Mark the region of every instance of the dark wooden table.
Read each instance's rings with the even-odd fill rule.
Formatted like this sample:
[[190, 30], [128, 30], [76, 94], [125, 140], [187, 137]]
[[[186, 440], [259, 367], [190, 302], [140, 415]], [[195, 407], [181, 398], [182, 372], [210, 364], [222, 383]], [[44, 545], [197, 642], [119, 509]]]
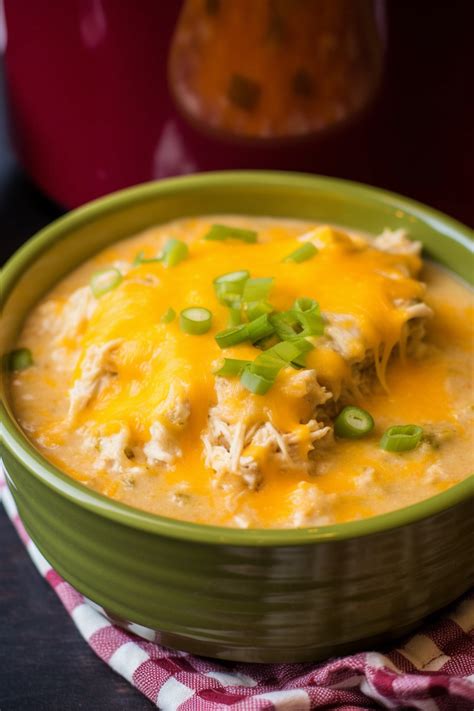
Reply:
[[[472, 87], [472, 3], [468, 0], [416, 0], [395, 0], [390, 4], [389, 49], [385, 85], [371, 119], [372, 133], [362, 172], [368, 182], [403, 193], [434, 206], [469, 224], [474, 225], [474, 160]], [[0, 508], [0, 711], [62, 711], [120, 709], [147, 709], [153, 706], [94, 655], [80, 636], [54, 593], [35, 570], [4, 512]], [[59, 215], [61, 210], [41, 195], [22, 172], [14, 158], [6, 134], [4, 104], [0, 101], [0, 243], [4, 259], [36, 231]], [[348, 164], [342, 177], [361, 178], [361, 166]]]

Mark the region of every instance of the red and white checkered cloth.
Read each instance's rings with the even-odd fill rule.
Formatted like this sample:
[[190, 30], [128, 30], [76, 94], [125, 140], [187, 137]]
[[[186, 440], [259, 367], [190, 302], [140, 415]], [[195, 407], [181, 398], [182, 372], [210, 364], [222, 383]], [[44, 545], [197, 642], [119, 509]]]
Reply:
[[81, 634], [96, 654], [153, 702], [161, 711], [256, 711], [274, 709], [280, 711], [305, 711], [322, 708], [343, 711], [378, 708], [399, 709], [419, 709], [423, 711], [474, 711], [474, 590], [449, 611], [408, 639], [402, 641], [399, 647], [381, 653], [376, 651], [361, 653], [320, 663], [280, 664], [249, 664], [220, 662], [172, 650], [144, 640], [112, 623], [54, 571], [28, 536], [19, 517], [13, 499], [0, 474], [0, 497], [8, 514], [40, 573], [54, 589]]

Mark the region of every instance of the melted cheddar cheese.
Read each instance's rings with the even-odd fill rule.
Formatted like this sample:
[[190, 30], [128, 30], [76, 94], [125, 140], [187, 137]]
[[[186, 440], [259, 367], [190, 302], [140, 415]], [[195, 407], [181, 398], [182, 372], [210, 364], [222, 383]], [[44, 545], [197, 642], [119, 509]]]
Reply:
[[[467, 289], [432, 266], [425, 272], [428, 290], [419, 275], [422, 265], [415, 243], [388, 232], [375, 241], [328, 226], [319, 227], [295, 221], [220, 216], [182, 220], [152, 229], [101, 252], [60, 283], [29, 316], [18, 343], [32, 350], [34, 367], [14, 374], [11, 388], [19, 422], [46, 457], [74, 477], [105, 494], [139, 508], [174, 517], [223, 525], [267, 527], [317, 525], [363, 517], [402, 506], [433, 494], [467, 476], [469, 469], [469, 409], [466, 365], [472, 355], [466, 332], [466, 310], [473, 299]], [[218, 378], [214, 373], [223, 357], [254, 361], [261, 350], [247, 342], [221, 351], [214, 336], [228, 325], [228, 309], [217, 300], [212, 281], [219, 275], [247, 268], [253, 277], [274, 277], [269, 300], [276, 311], [288, 310], [301, 295], [318, 301], [325, 323], [323, 335], [313, 339], [304, 369], [283, 368], [266, 395], [256, 395], [243, 388], [238, 377]], [[333, 417], [347, 403], [368, 409], [376, 421], [375, 431], [362, 440], [335, 440], [332, 430]], [[392, 424], [417, 423], [429, 434], [418, 448], [402, 455], [383, 451], [377, 444], [383, 431]], [[190, 306], [209, 308], [213, 315], [211, 330], [202, 336], [191, 335], [181, 330], [178, 318], [166, 324], [160, 319], [171, 306], [177, 314]], [[142, 250], [146, 258], [155, 258], [170, 237], [187, 242], [189, 256], [173, 268], [154, 261], [134, 265], [134, 257]], [[203, 238], [215, 222], [257, 230], [258, 242], [252, 245], [237, 240], [209, 241]], [[95, 299], [88, 282], [95, 270], [113, 265], [123, 276], [117, 287]], [[314, 257], [298, 264], [283, 259], [307, 240], [319, 250]], [[428, 344], [423, 345], [423, 328], [429, 328]]]

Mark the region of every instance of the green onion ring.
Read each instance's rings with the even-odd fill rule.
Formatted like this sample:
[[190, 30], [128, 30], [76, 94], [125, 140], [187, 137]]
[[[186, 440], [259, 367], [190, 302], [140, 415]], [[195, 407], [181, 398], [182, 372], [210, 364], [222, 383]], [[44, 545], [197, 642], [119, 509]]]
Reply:
[[234, 301], [241, 297], [245, 283], [249, 277], [249, 273], [246, 269], [238, 271], [227, 273], [219, 276], [214, 279], [213, 283], [217, 298], [223, 303], [230, 305]]
[[180, 312], [180, 327], [183, 332], [192, 335], [202, 335], [210, 330], [212, 323], [212, 313], [208, 309], [201, 307], [191, 307], [185, 309]]
[[337, 437], [349, 439], [358, 439], [370, 433], [374, 427], [374, 421], [371, 415], [366, 410], [353, 406], [347, 406], [338, 415], [334, 423], [334, 432]]
[[397, 452], [408, 451], [416, 448], [422, 437], [423, 433], [423, 429], [416, 425], [411, 424], [394, 426], [387, 429], [380, 440], [380, 447], [385, 450], [391, 452]]

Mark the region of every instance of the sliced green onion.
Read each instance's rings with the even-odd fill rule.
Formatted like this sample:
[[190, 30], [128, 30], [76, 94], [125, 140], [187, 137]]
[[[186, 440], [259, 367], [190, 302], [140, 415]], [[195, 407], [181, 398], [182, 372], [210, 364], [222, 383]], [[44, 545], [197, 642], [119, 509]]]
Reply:
[[274, 380], [266, 378], [266, 377], [256, 372], [252, 368], [252, 364], [243, 370], [240, 381], [243, 386], [252, 393], [262, 395], [266, 393], [270, 389], [274, 382]]
[[312, 312], [316, 310], [320, 311], [319, 310], [319, 306], [317, 302], [313, 299], [309, 297], [301, 297], [296, 299], [294, 303], [294, 310], [305, 313]]
[[318, 251], [316, 247], [310, 242], [306, 242], [301, 246], [291, 253], [284, 258], [283, 262], [293, 262], [300, 263], [305, 261], [313, 257]]
[[175, 319], [176, 315], [176, 313], [174, 309], [170, 307], [167, 310], [162, 316], [160, 320], [161, 320], [161, 322], [166, 324], [171, 322]]
[[294, 302], [294, 314], [297, 319], [303, 328], [304, 335], [322, 335], [324, 331], [324, 322], [320, 312], [320, 308], [318, 303], [315, 300], [308, 297], [301, 297]]
[[201, 307], [190, 307], [181, 311], [180, 316], [180, 329], [186, 333], [193, 335], [202, 335], [210, 330], [212, 323], [212, 314], [208, 309]]
[[274, 380], [281, 369], [288, 366], [292, 361], [313, 348], [312, 344], [301, 338], [293, 342], [282, 342], [275, 345], [258, 355], [252, 364], [253, 371], [265, 377], [265, 378]]
[[225, 377], [241, 375], [243, 371], [250, 363], [250, 361], [237, 359], [231, 359], [225, 358], [222, 365], [214, 374]]
[[218, 299], [223, 303], [230, 304], [242, 295], [245, 283], [249, 277], [249, 272], [246, 270], [242, 270], [224, 274], [215, 278], [213, 282], [215, 291]]
[[8, 354], [7, 359], [8, 369], [11, 371], [20, 371], [24, 370], [33, 365], [33, 359], [31, 350], [27, 348], [20, 348], [14, 350]]
[[160, 257], [150, 258], [145, 258], [144, 253], [144, 251], [139, 251], [141, 252], [138, 252], [133, 261], [132, 266], [138, 266], [142, 264], [149, 263], [154, 263], [161, 262], [162, 260], [161, 255]]
[[229, 308], [229, 327], [239, 326], [242, 322], [241, 306], [240, 305], [231, 305]]
[[246, 310], [249, 321], [252, 321], [264, 314], [270, 314], [273, 310], [273, 306], [267, 301], [263, 300], [261, 301], [257, 301], [246, 304]]
[[374, 427], [374, 421], [370, 413], [360, 408], [353, 406], [346, 406], [337, 417], [334, 423], [334, 431], [337, 437], [352, 439], [357, 439], [366, 435], [372, 431]]
[[268, 296], [274, 280], [273, 278], [268, 278], [262, 277], [260, 278], [251, 278], [246, 281], [243, 291], [242, 300], [246, 303], [265, 301]]
[[409, 424], [411, 425], [405, 425], [393, 426], [386, 430], [380, 441], [380, 447], [385, 450], [391, 452], [395, 452], [408, 451], [413, 449], [417, 446], [421, 439], [423, 434], [423, 430], [420, 426]]
[[168, 240], [164, 246], [161, 256], [164, 266], [169, 267], [175, 266], [188, 257], [189, 253], [189, 249], [187, 244], [180, 240], [172, 238]]
[[252, 230], [217, 224], [213, 224], [208, 232], [204, 237], [205, 240], [218, 241], [222, 241], [230, 239], [235, 239], [249, 243], [253, 243], [257, 242], [257, 232]]
[[247, 324], [242, 324], [237, 326], [231, 327], [217, 333], [215, 339], [220, 348], [227, 348], [238, 344], [247, 340], [249, 336], [248, 331]]
[[[217, 373], [224, 375], [228, 373], [234, 375], [241, 371], [241, 385], [255, 394], [265, 394], [273, 384], [281, 369], [285, 368], [294, 360], [313, 348], [312, 344], [300, 337], [291, 342], [280, 342], [259, 354], [254, 361], [242, 366], [243, 361], [234, 361], [230, 359], [225, 360], [230, 362], [225, 371], [221, 370]], [[260, 322], [259, 328], [271, 326], [267, 314], [244, 326], [248, 333], [256, 323]]]
[[249, 340], [254, 343], [273, 334], [275, 330], [273, 326], [270, 322], [267, 314], [263, 314], [249, 323], [247, 327]]
[[302, 368], [306, 367], [306, 361], [307, 355], [310, 350], [314, 349], [314, 345], [309, 341], [305, 338], [300, 336], [295, 339], [291, 341], [292, 345], [298, 345], [300, 349], [300, 354], [296, 357], [291, 360], [291, 365], [295, 367]]
[[93, 273], [90, 280], [90, 285], [93, 295], [98, 298], [108, 292], [115, 288], [119, 285], [123, 278], [119, 270], [116, 268], [111, 267], [111, 268], [100, 269]]
[[312, 344], [304, 338], [299, 337], [293, 341], [284, 341], [273, 346], [267, 353], [270, 352], [276, 355], [287, 363], [290, 363], [303, 354], [308, 352], [314, 348]]
[[280, 339], [285, 340], [291, 340], [295, 338], [299, 335], [295, 328], [299, 324], [297, 319], [292, 311], [288, 311], [286, 312], [282, 312], [269, 316], [270, 321], [274, 327], [276, 332]]
[[291, 361], [291, 365], [295, 368], [298, 369], [302, 369], [306, 367], [306, 361], [307, 355], [308, 354], [304, 353], [299, 356], [295, 358]]
[[258, 356], [251, 364], [251, 371], [261, 376], [270, 381], [274, 381], [279, 373], [287, 364], [276, 357], [268, 354], [265, 352]]

